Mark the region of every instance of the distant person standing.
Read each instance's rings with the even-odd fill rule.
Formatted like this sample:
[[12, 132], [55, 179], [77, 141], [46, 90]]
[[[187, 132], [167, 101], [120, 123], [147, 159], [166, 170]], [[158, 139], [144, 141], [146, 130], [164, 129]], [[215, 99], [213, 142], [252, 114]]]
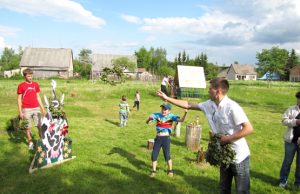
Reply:
[[161, 91], [168, 96], [169, 96], [168, 89], [167, 91], [167, 86], [171, 85], [169, 83], [169, 78], [166, 76], [164, 76], [161, 83]]
[[127, 98], [124, 94], [121, 99], [122, 99], [122, 100], [119, 105], [120, 110], [119, 111], [120, 123], [120, 127], [126, 126], [128, 121], [128, 117], [130, 112], [129, 108], [129, 104], [127, 102]]
[[39, 130], [39, 135], [40, 137], [41, 118], [40, 107], [44, 116], [45, 112], [40, 96], [39, 97], [40, 88], [38, 83], [33, 81], [33, 71], [30, 69], [24, 69], [23, 74], [25, 81], [19, 84], [17, 89], [18, 99], [17, 97], [18, 109], [20, 119], [27, 119], [28, 121], [28, 125], [26, 130], [26, 134], [28, 143], [28, 147], [31, 151], [34, 147], [32, 140], [31, 130], [32, 126], [32, 118], [36, 127], [37, 126]]
[[290, 173], [290, 169], [295, 155], [296, 153], [296, 163], [295, 178], [294, 185], [299, 188], [300, 186], [300, 91], [298, 92], [297, 92], [295, 96], [297, 99], [297, 104], [287, 109], [283, 115], [282, 124], [286, 126], [287, 126], [287, 128], [284, 134], [284, 149], [285, 151], [284, 158], [280, 172], [280, 174], [279, 187], [283, 188], [287, 186], [289, 173]]
[[140, 94], [138, 90], [137, 90], [135, 94], [134, 104], [133, 108], [137, 107], [137, 111], [139, 111], [140, 98]]

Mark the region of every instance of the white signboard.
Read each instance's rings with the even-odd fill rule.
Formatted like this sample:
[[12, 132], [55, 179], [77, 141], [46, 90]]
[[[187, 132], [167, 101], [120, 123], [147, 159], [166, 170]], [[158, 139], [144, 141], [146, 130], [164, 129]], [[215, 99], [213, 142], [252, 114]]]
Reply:
[[206, 83], [205, 78], [204, 71], [203, 67], [193, 66], [188, 66], [178, 65], [177, 68], [178, 73], [179, 87], [196, 88], [206, 88]]

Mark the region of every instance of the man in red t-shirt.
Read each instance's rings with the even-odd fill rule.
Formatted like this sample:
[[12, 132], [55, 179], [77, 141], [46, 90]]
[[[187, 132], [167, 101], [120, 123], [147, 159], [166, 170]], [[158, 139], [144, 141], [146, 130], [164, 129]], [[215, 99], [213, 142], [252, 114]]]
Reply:
[[23, 71], [23, 75], [25, 79], [25, 81], [19, 84], [18, 87], [17, 91], [18, 97], [18, 110], [20, 119], [27, 119], [29, 123], [27, 128], [26, 130], [27, 140], [29, 145], [29, 149], [32, 150], [34, 146], [32, 140], [31, 134], [32, 120], [33, 118], [35, 126], [37, 126], [39, 130], [39, 136], [40, 134], [41, 120], [41, 116], [40, 109], [41, 107], [42, 113], [44, 116], [45, 112], [40, 96], [39, 97], [40, 88], [37, 82], [32, 81], [33, 71], [30, 69], [26, 69]]

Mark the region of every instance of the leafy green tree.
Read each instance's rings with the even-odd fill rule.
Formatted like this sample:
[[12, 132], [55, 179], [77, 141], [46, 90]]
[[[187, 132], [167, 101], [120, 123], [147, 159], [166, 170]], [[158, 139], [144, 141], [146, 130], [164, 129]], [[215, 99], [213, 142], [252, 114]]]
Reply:
[[113, 66], [119, 66], [120, 68], [127, 69], [131, 71], [133, 71], [137, 68], [136, 63], [135, 63], [132, 61], [127, 57], [118, 57], [120, 58], [113, 59]]
[[294, 49], [293, 48], [289, 54], [288, 60], [285, 66], [285, 70], [284, 77], [285, 80], [289, 80], [290, 70], [291, 69], [297, 65], [299, 64], [299, 57], [296, 53]]
[[135, 63], [132, 61], [127, 57], [118, 57], [120, 58], [113, 59], [113, 73], [116, 74], [116, 75], [121, 82], [124, 82], [124, 70], [127, 69], [131, 71], [133, 71], [137, 68]]
[[158, 49], [151, 48], [150, 51], [152, 55], [152, 59], [150, 65], [150, 70], [155, 73], [162, 75], [161, 71], [160, 73], [161, 68], [168, 65], [167, 57], [166, 59], [167, 54], [166, 50], [162, 48], [156, 48]]
[[21, 58], [19, 54], [15, 53], [14, 49], [5, 47], [1, 57], [0, 62], [1, 70], [8, 70], [15, 69], [19, 68], [19, 66]]
[[89, 49], [83, 49], [85, 48], [81, 49], [77, 59], [73, 60], [73, 63], [74, 73], [78, 73], [79, 74], [81, 78], [86, 78], [87, 80], [90, 76], [92, 68], [92, 61], [90, 56], [92, 53], [93, 52]]
[[84, 63], [77, 59], [74, 59], [73, 62], [73, 69], [74, 73], [78, 73], [82, 79], [83, 78], [88, 79], [90, 75], [92, 67], [93, 66], [89, 63]]
[[114, 85], [117, 83], [113, 78], [115, 75], [118, 79], [119, 83], [125, 82], [125, 77], [124, 70], [127, 69], [131, 71], [133, 71], [137, 68], [136, 64], [127, 57], [120, 57], [112, 60], [113, 66], [112, 68], [107, 68], [109, 67], [104, 68], [101, 76], [100, 79], [105, 82]]
[[186, 64], [187, 56], [185, 50], [184, 50], [182, 54], [182, 64]]
[[[264, 49], [256, 54], [256, 58], [258, 59], [258, 64], [259, 68], [265, 72], [269, 72], [271, 76], [274, 73], [278, 73], [279, 75], [284, 76], [285, 64], [287, 63], [288, 59], [288, 52], [286, 49], [282, 49], [276, 46], [277, 47], [273, 47], [270, 49]], [[272, 76], [270, 79], [272, 80]]]
[[79, 59], [82, 63], [91, 63], [90, 54], [91, 56], [92, 52], [90, 49], [83, 49], [85, 48], [81, 49], [79, 55], [78, 53]]
[[175, 74], [175, 69], [172, 68], [168, 66], [165, 66], [161, 67], [160, 71], [160, 75], [169, 75], [174, 76]]
[[135, 56], [137, 57], [137, 67], [142, 68], [147, 68], [145, 69], [149, 70], [151, 59], [151, 53], [145, 48], [143, 47], [139, 49], [139, 50], [135, 52]]
[[218, 73], [220, 70], [220, 68], [216, 65], [212, 63], [208, 63], [206, 68], [205, 73], [206, 80], [210, 80], [217, 77]]
[[178, 58], [177, 59], [178, 65], [181, 65], [182, 64], [181, 53], [180, 51], [178, 54]]
[[178, 53], [177, 57], [175, 57], [174, 63], [177, 65], [175, 66], [180, 65], [190, 65], [189, 59], [190, 60], [189, 56], [184, 49], [181, 54], [181, 52]]

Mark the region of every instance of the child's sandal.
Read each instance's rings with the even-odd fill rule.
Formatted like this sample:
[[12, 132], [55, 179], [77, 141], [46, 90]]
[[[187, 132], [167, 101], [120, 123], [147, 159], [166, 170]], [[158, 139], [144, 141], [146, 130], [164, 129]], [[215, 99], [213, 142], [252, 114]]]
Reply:
[[155, 177], [156, 175], [156, 171], [151, 171], [150, 177]]
[[173, 170], [168, 170], [168, 175], [169, 177], [173, 177]]

